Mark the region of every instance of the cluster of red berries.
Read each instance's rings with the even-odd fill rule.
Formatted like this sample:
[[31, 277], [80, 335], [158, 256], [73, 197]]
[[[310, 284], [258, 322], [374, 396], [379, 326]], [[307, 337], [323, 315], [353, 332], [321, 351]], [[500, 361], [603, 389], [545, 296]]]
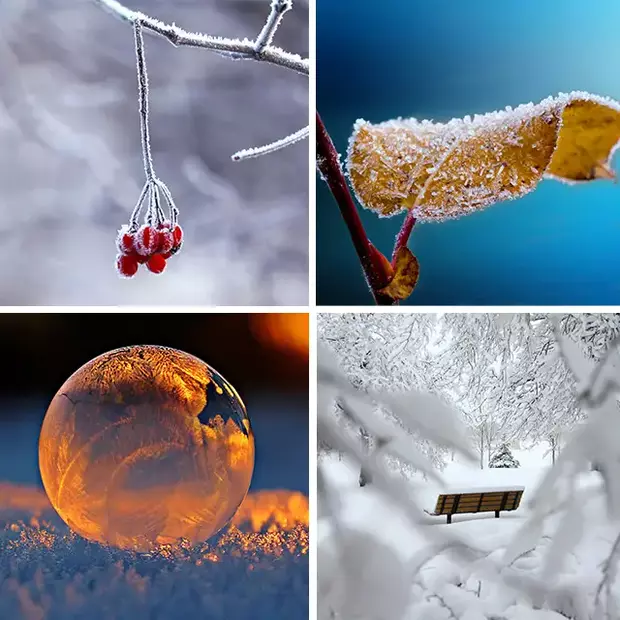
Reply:
[[140, 264], [145, 264], [148, 270], [156, 274], [162, 273], [166, 266], [167, 259], [178, 252], [182, 245], [183, 235], [182, 230], [178, 224], [172, 225], [168, 221], [156, 226], [148, 225], [142, 225], [137, 231], [131, 231], [128, 226], [123, 226], [119, 232], [117, 239], [117, 245], [119, 252], [116, 262], [116, 267], [120, 276], [127, 278], [133, 277], [137, 272]]

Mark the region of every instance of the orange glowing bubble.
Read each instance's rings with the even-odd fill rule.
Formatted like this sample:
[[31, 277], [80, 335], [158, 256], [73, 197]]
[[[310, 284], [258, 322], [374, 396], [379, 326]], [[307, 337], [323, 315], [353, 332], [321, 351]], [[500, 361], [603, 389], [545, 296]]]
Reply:
[[85, 538], [107, 544], [143, 551], [184, 538], [193, 543], [207, 539], [228, 523], [247, 494], [254, 466], [254, 439], [244, 404], [232, 386], [211, 367], [187, 353], [159, 346], [131, 346], [106, 353], [85, 364], [68, 379], [52, 400], [44, 419], [39, 442], [40, 471], [45, 489], [53, 506], [68, 526]]

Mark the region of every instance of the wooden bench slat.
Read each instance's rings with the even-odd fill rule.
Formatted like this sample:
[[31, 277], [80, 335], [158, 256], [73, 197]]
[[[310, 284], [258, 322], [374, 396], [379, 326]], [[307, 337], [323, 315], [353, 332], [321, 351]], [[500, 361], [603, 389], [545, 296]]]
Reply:
[[[477, 499], [473, 501], [469, 500], [466, 501], [462, 499], [458, 502], [458, 505], [470, 508], [474, 508], [480, 505], [483, 508], [491, 506], [498, 506], [498, 509], [502, 504], [503, 500], [499, 499], [490, 499], [488, 500], [483, 498], [482, 500]], [[456, 502], [450, 501], [451, 502], [446, 502], [441, 512], [450, 512], [455, 503]], [[506, 501], [506, 506], [510, 506], [509, 505]]]

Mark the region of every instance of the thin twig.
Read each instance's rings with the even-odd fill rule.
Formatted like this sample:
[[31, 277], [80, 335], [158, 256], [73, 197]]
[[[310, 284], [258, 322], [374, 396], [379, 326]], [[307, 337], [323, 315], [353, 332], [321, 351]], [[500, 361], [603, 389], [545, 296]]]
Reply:
[[239, 151], [232, 155], [232, 159], [235, 161], [239, 161], [254, 158], [276, 151], [293, 144], [309, 136], [309, 127], [305, 127], [288, 136], [272, 143], [259, 147], [253, 147]]
[[138, 22], [134, 22], [135, 47], [138, 81], [138, 89], [140, 121], [142, 149], [144, 166], [147, 182], [151, 182], [155, 177], [150, 145], [148, 109], [148, 80], [144, 52], [144, 44], [142, 36], [142, 25]]
[[[148, 16], [140, 12], [131, 10], [116, 0], [91, 0], [98, 5], [107, 10], [122, 20], [132, 23], [140, 22], [144, 29], [162, 36], [175, 46], [201, 47], [218, 52], [224, 52], [232, 55], [236, 58], [250, 59], [278, 65], [305, 75], [309, 75], [309, 61], [296, 54], [289, 53], [280, 48], [268, 45], [261, 49], [257, 47], [257, 42], [247, 39], [242, 40], [236, 39], [224, 38], [189, 32], [173, 24], [169, 25]], [[282, 15], [271, 16], [279, 10], [282, 3], [276, 0], [272, 4], [272, 9], [262, 33], [270, 22], [275, 22], [275, 29], [279, 24]], [[268, 35], [273, 36], [273, 32], [268, 31]]]
[[316, 118], [316, 143], [317, 167], [337, 203], [350, 235], [361, 264], [366, 279], [377, 304], [382, 305], [394, 305], [394, 299], [380, 292], [389, 282], [391, 277], [381, 259], [379, 252], [374, 248], [367, 235], [343, 173], [339, 155], [317, 111]]
[[416, 222], [416, 218], [413, 214], [413, 210], [408, 210], [405, 218], [396, 239], [392, 255], [392, 264], [394, 265], [397, 254], [400, 249], [407, 246], [410, 236]]
[[263, 28], [259, 34], [255, 42], [255, 49], [256, 53], [261, 53], [265, 48], [271, 44], [276, 31], [279, 26], [284, 14], [292, 8], [292, 0], [272, 0], [271, 11], [267, 20]]

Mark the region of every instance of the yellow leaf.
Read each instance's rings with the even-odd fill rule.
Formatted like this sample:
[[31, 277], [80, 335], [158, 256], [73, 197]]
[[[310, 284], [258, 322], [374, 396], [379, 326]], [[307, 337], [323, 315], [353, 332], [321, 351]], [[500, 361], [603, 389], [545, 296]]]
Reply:
[[547, 170], [548, 175], [570, 181], [586, 181], [598, 178], [616, 178], [609, 166], [612, 153], [620, 139], [620, 113], [615, 105], [604, 105], [599, 100], [585, 99], [574, 99], [563, 108], [562, 123], [558, 138], [557, 146]]
[[418, 260], [407, 247], [401, 247], [397, 253], [394, 262], [394, 276], [388, 285], [379, 291], [381, 293], [390, 297], [395, 300], [403, 300], [408, 298], [413, 291], [417, 283], [419, 276], [419, 267]]
[[507, 199], [519, 197], [533, 190], [545, 175], [571, 182], [615, 177], [610, 167], [611, 156], [620, 141], [620, 105], [612, 100], [583, 93], [574, 93], [498, 112], [453, 120], [444, 124], [408, 119], [393, 120], [375, 125], [358, 120], [349, 144], [347, 167], [352, 186], [361, 204], [383, 216], [389, 216], [410, 208], [418, 220], [439, 220], [463, 215]]

